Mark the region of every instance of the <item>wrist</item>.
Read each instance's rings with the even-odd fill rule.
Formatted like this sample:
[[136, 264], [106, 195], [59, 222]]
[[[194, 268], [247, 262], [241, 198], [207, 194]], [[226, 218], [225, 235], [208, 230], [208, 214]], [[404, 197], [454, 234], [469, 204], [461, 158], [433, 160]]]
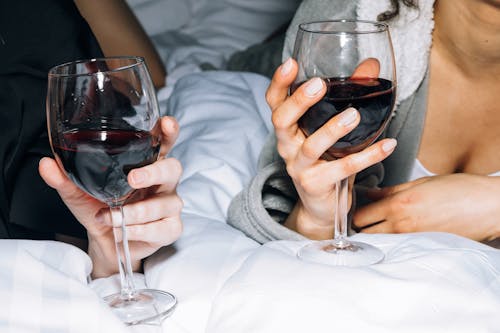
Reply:
[[289, 215], [284, 223], [284, 226], [299, 233], [304, 236], [310, 239], [317, 240], [324, 240], [333, 238], [334, 231], [334, 227], [330, 220], [323, 223], [319, 223], [318, 219], [312, 216], [304, 209], [302, 205], [299, 201]]
[[[88, 249], [87, 253], [91, 259], [93, 266], [91, 276], [93, 279], [109, 277], [110, 276], [119, 273], [118, 262], [114, 241], [105, 238], [89, 236]], [[132, 260], [131, 263], [133, 272], [137, 272], [142, 270], [142, 264], [141, 260]]]
[[116, 274], [118, 270], [116, 266], [116, 259], [112, 265], [112, 259], [106, 252], [101, 243], [98, 239], [89, 236], [89, 244], [87, 253], [91, 259], [92, 263], [92, 269], [91, 276], [93, 279], [107, 277], [111, 275]]

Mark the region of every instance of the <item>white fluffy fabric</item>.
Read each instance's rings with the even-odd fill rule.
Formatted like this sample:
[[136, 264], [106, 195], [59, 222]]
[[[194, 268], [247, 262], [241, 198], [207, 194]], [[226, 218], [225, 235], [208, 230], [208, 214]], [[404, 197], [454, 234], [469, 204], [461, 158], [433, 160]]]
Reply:
[[[390, 25], [391, 38], [392, 38], [396, 61], [396, 67], [398, 87], [397, 104], [412, 95], [417, 89], [426, 74], [430, 49], [432, 42], [432, 33], [434, 25], [433, 16], [433, 10], [434, 0], [420, 0], [418, 10], [401, 5], [399, 14]], [[378, 15], [390, 8], [390, 0], [359, 0], [357, 11], [357, 18], [367, 20], [376, 20]]]

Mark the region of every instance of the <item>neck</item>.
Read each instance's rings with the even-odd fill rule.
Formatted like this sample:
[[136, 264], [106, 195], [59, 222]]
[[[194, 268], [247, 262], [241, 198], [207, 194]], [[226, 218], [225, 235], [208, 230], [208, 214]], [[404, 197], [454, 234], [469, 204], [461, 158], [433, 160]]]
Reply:
[[435, 7], [435, 27], [433, 35], [433, 41], [434, 47], [452, 62], [464, 73], [471, 76], [494, 75], [497, 79], [500, 72], [500, 0], [436, 0]]

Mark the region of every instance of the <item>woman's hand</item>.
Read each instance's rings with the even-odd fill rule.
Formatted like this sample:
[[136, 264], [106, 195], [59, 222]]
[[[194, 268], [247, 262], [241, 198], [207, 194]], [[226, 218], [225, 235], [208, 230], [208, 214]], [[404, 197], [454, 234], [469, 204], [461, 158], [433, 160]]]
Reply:
[[[183, 204], [176, 192], [176, 188], [182, 172], [180, 163], [172, 158], [161, 158], [153, 164], [130, 171], [128, 178], [130, 186], [138, 190], [131, 203], [127, 203], [124, 207], [132, 266], [135, 271], [140, 269], [141, 261], [162, 247], [171, 244], [180, 236], [182, 229], [180, 215]], [[110, 211], [107, 205], [90, 196], [76, 186], [57, 165], [56, 161], [50, 158], [44, 158], [40, 161], [39, 170], [40, 174], [47, 184], [57, 190], [62, 199], [81, 224], [86, 228], [89, 241], [88, 252], [93, 262], [93, 270], [92, 274], [94, 278], [105, 277], [118, 272], [117, 262]], [[165, 117], [161, 119], [162, 138], [161, 156], [165, 156], [177, 138], [178, 132], [178, 124], [173, 118]]]
[[322, 98], [326, 91], [326, 86], [323, 80], [319, 78], [313, 78], [298, 88], [292, 95], [288, 97], [288, 90], [297, 75], [298, 68], [297, 64], [293, 59], [289, 59], [279, 67], [275, 73], [266, 95], [266, 99], [272, 110], [272, 119], [277, 139], [277, 150], [286, 163], [287, 170], [293, 181], [300, 198], [297, 204], [285, 223], [286, 226], [312, 239], [327, 239], [332, 237], [333, 229], [335, 190], [335, 183], [345, 178], [351, 177], [351, 185], [356, 173], [386, 158], [394, 149], [396, 142], [393, 138], [379, 141], [361, 152], [333, 161], [325, 161], [320, 158], [328, 148], [358, 125], [360, 118], [359, 113], [354, 109], [350, 108], [330, 120], [313, 134], [306, 138], [298, 126], [297, 121], [308, 109]]
[[500, 213], [500, 178], [467, 174], [453, 174], [423, 178], [407, 183], [387, 188], [370, 190], [366, 193], [368, 197], [377, 201], [357, 210], [354, 215], [353, 224], [363, 232], [372, 233], [399, 233], [432, 231], [452, 233], [480, 241], [489, 241], [500, 237], [500, 224], [498, 220]]

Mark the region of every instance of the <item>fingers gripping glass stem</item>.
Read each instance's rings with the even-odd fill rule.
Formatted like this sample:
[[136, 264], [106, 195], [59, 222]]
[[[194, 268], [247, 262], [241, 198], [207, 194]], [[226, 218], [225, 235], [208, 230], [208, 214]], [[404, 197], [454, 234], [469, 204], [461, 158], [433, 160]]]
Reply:
[[[50, 141], [57, 162], [71, 180], [83, 191], [94, 198], [109, 205], [113, 222], [113, 234], [121, 282], [121, 292], [104, 298], [118, 316], [128, 325], [147, 322], [170, 314], [175, 307], [177, 301], [174, 295], [160, 290], [135, 288], [132, 264], [123, 212], [123, 203], [134, 191], [129, 184], [127, 178], [130, 171], [153, 163], [158, 160], [161, 139], [158, 127], [160, 115], [154, 87], [146, 65], [143, 58], [122, 56], [76, 61], [56, 66], [49, 71], [47, 99], [47, 116]], [[105, 238], [104, 247], [113, 247], [113, 240]]]
[[[325, 81], [326, 92], [322, 99], [314, 104], [298, 119], [297, 124], [307, 137], [325, 126], [333, 118], [351, 107], [356, 109], [360, 114], [359, 124], [335, 142], [323, 153], [322, 158], [335, 163], [343, 163], [342, 158], [355, 153], [362, 153], [381, 136], [389, 121], [395, 101], [396, 87], [396, 77], [394, 56], [388, 26], [384, 23], [354, 20], [333, 20], [304, 23], [300, 25], [296, 38], [293, 55], [298, 65], [298, 74], [290, 88], [291, 93], [308, 80], [319, 77]], [[383, 253], [378, 249], [368, 244], [352, 241], [347, 237], [348, 185], [348, 178], [336, 182], [335, 189], [336, 195], [334, 225], [334, 238], [330, 240], [313, 242], [300, 249], [297, 255], [304, 260], [331, 265], [358, 266], [373, 264], [383, 260]]]

